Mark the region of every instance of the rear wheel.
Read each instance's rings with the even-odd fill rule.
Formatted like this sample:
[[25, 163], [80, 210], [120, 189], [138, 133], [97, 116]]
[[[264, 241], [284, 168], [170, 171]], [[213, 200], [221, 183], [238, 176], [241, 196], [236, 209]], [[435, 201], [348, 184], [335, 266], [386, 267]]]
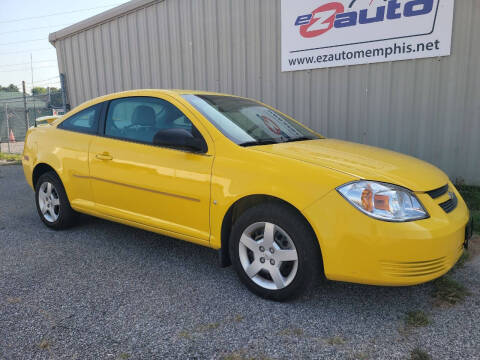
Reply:
[[54, 172], [48, 172], [42, 175], [41, 175], [36, 184], [36, 204], [38, 213], [41, 219], [48, 227], [59, 230], [71, 226], [75, 217], [75, 212], [71, 207], [69, 201], [62, 183], [58, 177]]
[[305, 220], [290, 208], [281, 204], [269, 203], [256, 206], [244, 212], [233, 225], [230, 241], [230, 253], [232, 262], [242, 282], [253, 292], [265, 298], [281, 301], [299, 296], [308, 288], [319, 272], [320, 254], [315, 237]]

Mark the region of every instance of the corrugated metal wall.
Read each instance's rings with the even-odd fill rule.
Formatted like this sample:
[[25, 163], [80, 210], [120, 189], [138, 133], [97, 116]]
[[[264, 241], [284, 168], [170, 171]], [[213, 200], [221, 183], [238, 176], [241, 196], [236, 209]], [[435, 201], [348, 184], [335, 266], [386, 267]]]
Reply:
[[184, 88], [226, 92], [259, 99], [280, 109], [327, 136], [360, 142], [400, 151], [424, 159], [437, 165], [449, 174], [452, 179], [461, 179], [473, 184], [480, 184], [480, 23], [480, 2], [476, 0], [456, 0], [452, 49], [452, 56], [446, 57], [283, 73], [280, 69], [280, 0], [164, 0], [55, 42], [61, 71], [66, 74], [70, 101], [73, 107], [88, 99], [116, 91], [138, 88]]

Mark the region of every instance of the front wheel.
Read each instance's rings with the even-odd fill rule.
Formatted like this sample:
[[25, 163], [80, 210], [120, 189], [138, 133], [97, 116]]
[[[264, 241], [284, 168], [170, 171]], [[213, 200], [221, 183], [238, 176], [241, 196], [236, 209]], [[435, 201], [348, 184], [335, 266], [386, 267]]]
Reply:
[[302, 217], [290, 208], [282, 204], [269, 203], [256, 206], [244, 212], [233, 225], [230, 241], [230, 253], [232, 262], [242, 282], [253, 292], [262, 297], [279, 301], [286, 300], [301, 295], [313, 281], [318, 273], [321, 257], [316, 238], [306, 222]]

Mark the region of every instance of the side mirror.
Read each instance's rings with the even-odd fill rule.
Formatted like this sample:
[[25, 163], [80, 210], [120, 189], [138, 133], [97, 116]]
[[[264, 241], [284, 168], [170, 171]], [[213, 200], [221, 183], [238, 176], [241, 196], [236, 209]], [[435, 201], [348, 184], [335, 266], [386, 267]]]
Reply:
[[206, 153], [207, 147], [205, 141], [201, 138], [194, 137], [188, 130], [182, 129], [176, 128], [178, 129], [170, 129], [160, 130], [154, 135], [153, 142], [154, 145], [170, 148], [187, 150], [198, 153]]

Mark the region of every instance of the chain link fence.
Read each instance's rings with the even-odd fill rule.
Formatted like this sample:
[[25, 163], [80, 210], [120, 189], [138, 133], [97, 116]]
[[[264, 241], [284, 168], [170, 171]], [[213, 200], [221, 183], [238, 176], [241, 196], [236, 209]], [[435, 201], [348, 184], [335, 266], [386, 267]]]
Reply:
[[35, 126], [35, 120], [40, 117], [44, 116], [53, 115], [57, 110], [62, 111], [62, 91], [60, 90], [48, 94], [34, 95], [27, 95], [24, 100], [23, 93], [12, 93], [0, 92], [0, 151], [4, 152], [19, 153], [23, 152], [23, 144], [28, 127]]

